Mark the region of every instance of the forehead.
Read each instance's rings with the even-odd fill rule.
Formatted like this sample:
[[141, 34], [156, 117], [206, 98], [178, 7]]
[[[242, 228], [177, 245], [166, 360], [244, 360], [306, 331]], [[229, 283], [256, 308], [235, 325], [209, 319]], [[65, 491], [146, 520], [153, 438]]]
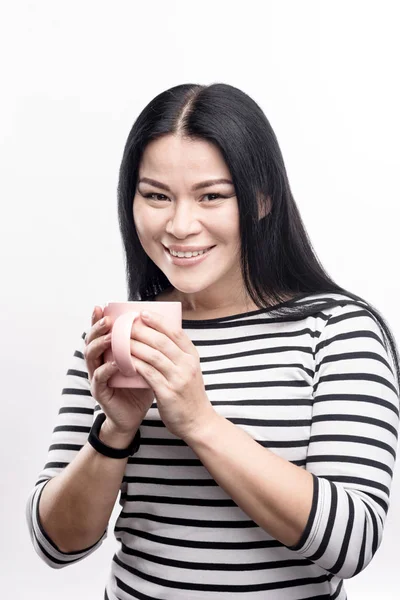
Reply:
[[175, 135], [167, 135], [155, 140], [151, 141], [144, 150], [140, 164], [139, 172], [140, 176], [155, 176], [156, 174], [166, 176], [176, 175], [180, 173], [192, 174], [197, 177], [202, 174], [206, 177], [215, 175], [229, 177], [230, 175], [228, 168], [218, 147], [210, 142], [200, 139], [191, 139], [185, 138]]

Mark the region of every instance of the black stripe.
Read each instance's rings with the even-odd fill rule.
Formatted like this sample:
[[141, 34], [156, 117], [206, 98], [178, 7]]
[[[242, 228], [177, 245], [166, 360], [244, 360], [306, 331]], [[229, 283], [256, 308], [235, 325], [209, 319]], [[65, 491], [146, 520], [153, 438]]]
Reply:
[[358, 372], [356, 373], [347, 373], [331, 374], [325, 375], [320, 377], [318, 382], [315, 387], [315, 389], [322, 383], [328, 381], [372, 381], [378, 383], [385, 386], [397, 394], [396, 388], [385, 378], [375, 374], [369, 374], [362, 372]]
[[90, 431], [90, 427], [87, 427], [70, 425], [66, 426], [56, 426], [53, 431], [53, 433], [58, 432], [74, 432], [89, 433]]
[[231, 359], [237, 359], [247, 357], [252, 357], [260, 355], [276, 354], [280, 353], [293, 352], [302, 352], [308, 355], [312, 355], [313, 353], [311, 348], [307, 346], [285, 346], [283, 347], [265, 348], [257, 349], [253, 349], [249, 351], [245, 351], [234, 353], [208, 357], [200, 357], [200, 363], [214, 362]]
[[44, 469], [44, 470], [49, 469], [55, 468], [59, 468], [61, 469], [66, 467], [70, 463], [66, 462], [49, 462], [45, 464]]
[[47, 477], [44, 479], [40, 479], [36, 481], [35, 486], [36, 487], [42, 483], [46, 481], [47, 482], [52, 477]]
[[[352, 319], [358, 317], [363, 317], [365, 316], [370, 318], [376, 322], [374, 315], [369, 311], [367, 306], [367, 310], [364, 309], [356, 310], [352, 312], [344, 314], [345, 315], [330, 316], [329, 320], [327, 324], [329, 327], [333, 324], [341, 322], [345, 320]], [[353, 302], [348, 303], [353, 304]], [[358, 303], [357, 301], [357, 305], [359, 305]], [[342, 305], [342, 307], [344, 306], [346, 305]]]
[[35, 539], [39, 547], [41, 552], [53, 563], [61, 565], [69, 565], [74, 563], [81, 559], [83, 557], [79, 557], [75, 559], [61, 560], [57, 559], [50, 555], [47, 551], [43, 546], [35, 535]]
[[266, 427], [309, 427], [311, 424], [311, 419], [289, 419], [291, 418], [277, 420], [271, 419], [262, 419], [240, 418], [235, 418], [227, 418], [227, 420], [234, 424], [239, 424], [244, 425]]
[[120, 498], [126, 502], [146, 502], [171, 505], [198, 506], [228, 507], [235, 507], [238, 505], [231, 499], [212, 499], [190, 498], [163, 496], [136, 494], [138, 495], [131, 495], [126, 493], [122, 493]]
[[[168, 458], [164, 459], [156, 458], [145, 458], [133, 456], [128, 458], [128, 463], [134, 465], [140, 464], [141, 465], [150, 465], [155, 466], [159, 465], [167, 467], [174, 466], [188, 466], [203, 467], [203, 465], [199, 459], [174, 459]], [[68, 446], [64, 449], [79, 449], [82, 447], [77, 445], [73, 448], [69, 448], [69, 444], [56, 444], [53, 446]], [[300, 463], [305, 465], [305, 459], [300, 461], [290, 461], [294, 464]], [[56, 449], [63, 449], [61, 448], [53, 448]], [[52, 449], [53, 445], [49, 448]]]
[[68, 375], [81, 377], [87, 379], [88, 379], [88, 373], [80, 370], [72, 369], [68, 369], [67, 374]]
[[157, 600], [156, 598], [152, 597], [149, 596], [136, 590], [131, 587], [126, 585], [123, 581], [116, 576], [115, 575], [115, 579], [117, 583], [117, 586], [123, 591], [128, 593], [130, 597], [136, 598], [139, 600]]
[[323, 340], [316, 345], [315, 353], [318, 353], [322, 349], [328, 346], [337, 341], [344, 340], [354, 339], [359, 338], [363, 339], [368, 338], [376, 340], [383, 347], [386, 353], [385, 346], [380, 337], [375, 333], [371, 331], [367, 330], [360, 330], [356, 331], [352, 331], [336, 335], [329, 339]]
[[331, 596], [328, 594], [322, 594], [324, 595], [318, 594], [320, 595], [304, 598], [300, 599], [303, 600], [331, 600]]
[[[219, 550], [223, 549], [234, 550], [260, 549], [283, 547], [282, 543], [276, 540], [268, 540], [245, 542], [215, 542], [207, 541], [205, 542], [172, 538], [157, 535], [137, 529], [126, 527], [115, 526], [114, 531], [116, 533], [121, 532], [161, 544], [172, 546], [193, 548], [200, 549], [215, 549]], [[116, 536], [118, 540], [120, 538]]]
[[224, 389], [238, 389], [261, 388], [279, 387], [294, 388], [307, 388], [311, 386], [308, 381], [302, 380], [284, 381], [274, 380], [272, 381], [252, 381], [228, 383], [214, 384], [206, 384], [205, 387], [206, 390]]
[[[254, 440], [261, 446], [267, 448], [297, 448], [306, 447], [310, 444], [308, 440], [304, 439], [305, 440], [286, 440], [282, 441], [272, 440]], [[188, 446], [184, 441], [180, 439], [166, 438], [154, 438], [148, 437], [146, 438], [142, 436], [141, 441], [141, 446], [147, 445], [150, 446]]]
[[220, 563], [194, 562], [171, 559], [158, 556], [130, 548], [122, 543], [121, 548], [124, 554], [138, 557], [153, 563], [165, 565], [173, 567], [191, 570], [224, 571], [255, 571], [272, 569], [289, 568], [309, 565], [313, 564], [309, 559], [292, 559], [253, 563]]
[[75, 357], [79, 358], [84, 359], [84, 357], [83, 353], [77, 350], [77, 351], [74, 352], [74, 357]]
[[[107, 591], [105, 588], [104, 593], [104, 600], [109, 600], [108, 593], [107, 595]], [[116, 596], [117, 600], [120, 600], [120, 598]], [[151, 598], [153, 599], [149, 599], [152, 600], [157, 600], [155, 599]], [[149, 598], [151, 597], [146, 597]]]
[[328, 594], [322, 594], [324, 595], [319, 594], [316, 596], [309, 597], [300, 599], [303, 600], [331, 600], [332, 597]]
[[359, 573], [360, 573], [363, 568], [364, 564], [365, 556], [366, 541], [367, 535], [367, 520], [364, 516], [364, 526], [362, 543], [358, 561], [357, 566], [353, 575], [353, 577]]
[[146, 519], [152, 522], [191, 527], [208, 528], [235, 529], [252, 528], [256, 528], [260, 527], [252, 520], [240, 520], [236, 521], [232, 520], [213, 520], [191, 519], [180, 518], [169, 516], [164, 516], [152, 514], [144, 512], [127, 512], [121, 511], [119, 518]]
[[309, 444], [308, 440], [291, 440], [287, 441], [267, 440], [254, 440], [263, 447], [270, 448], [294, 448], [307, 447]]
[[313, 403], [323, 402], [330, 401], [341, 401], [341, 400], [349, 402], [350, 401], [371, 403], [375, 405], [384, 407], [393, 412], [399, 417], [399, 409], [394, 404], [379, 397], [362, 394], [351, 394], [347, 393], [345, 394], [318, 394], [314, 399]]
[[383, 510], [384, 510], [386, 514], [388, 510], [388, 503], [386, 502], [381, 498], [380, 497], [373, 494], [368, 491], [368, 492], [363, 490], [364, 495], [365, 494], [380, 506], [381, 506]]
[[129, 457], [128, 462], [130, 464], [150, 465], [173, 466], [190, 466], [203, 467], [202, 462], [198, 459], [172, 459], [168, 458], [164, 459], [154, 458], [138, 458], [135, 456]]
[[318, 477], [311, 473], [313, 480], [313, 490], [312, 503], [310, 511], [306, 525], [300, 538], [296, 544], [287, 547], [294, 551], [298, 550], [303, 546], [307, 539], [309, 535], [313, 525], [316, 513], [318, 503], [319, 491], [319, 482]]
[[314, 375], [314, 371], [306, 367], [301, 363], [277, 363], [275, 364], [264, 364], [256, 365], [238, 366], [212, 370], [203, 371], [203, 375], [210, 375], [227, 373], [240, 372], [247, 372], [263, 370], [280, 369], [286, 369], [288, 368], [301, 370], [311, 377]]
[[193, 479], [187, 478], [183, 479], [177, 478], [162, 478], [150, 477], [128, 476], [124, 476], [123, 481], [127, 483], [138, 483], [159, 485], [180, 486], [192, 487], [196, 486], [205, 487], [214, 487], [218, 486], [217, 482], [213, 479]]
[[59, 414], [64, 414], [68, 413], [77, 414], [84, 414], [93, 415], [93, 408], [89, 408], [72, 406], [71, 407], [67, 406], [62, 406], [64, 407], [61, 407], [58, 413]]
[[397, 439], [398, 435], [398, 432], [395, 427], [379, 419], [358, 415], [336, 414], [328, 414], [324, 415], [317, 415], [312, 418], [313, 423], [331, 421], [347, 421], [352, 422], [365, 423], [377, 426], [385, 429], [391, 432]]
[[[319, 333], [307, 327], [297, 330], [282, 332], [260, 333], [249, 335], [243, 335], [239, 337], [218, 338], [218, 339], [195, 340], [195, 345], [201, 347], [212, 347], [235, 344], [241, 344], [244, 342], [272, 340], [278, 340], [309, 336], [312, 338], [319, 337]], [[263, 321], [258, 320], [251, 324], [259, 326]], [[271, 323], [268, 319], [265, 323]], [[271, 342], [267, 345], [271, 348]]]
[[77, 388], [65, 388], [61, 391], [62, 395], [80, 395], [92, 397], [90, 390], [81, 389]]
[[58, 444], [54, 444], [50, 445], [49, 449], [49, 453], [51, 451], [59, 450], [78, 451], [84, 446], [76, 444], [71, 444], [62, 443]]
[[378, 531], [378, 525], [376, 520], [376, 516], [373, 510], [369, 505], [368, 503], [364, 503], [371, 517], [373, 528], [373, 534], [372, 551], [372, 555], [373, 557], [378, 547], [379, 536]]
[[342, 441], [348, 443], [358, 443], [365, 444], [373, 446], [378, 447], [388, 452], [396, 459], [396, 451], [390, 446], [382, 441], [360, 436], [345, 434], [323, 434], [321, 435], [314, 435], [310, 436], [310, 445], [321, 442], [329, 442]]
[[312, 561], [316, 562], [325, 552], [330, 540], [332, 534], [337, 512], [338, 500], [338, 494], [336, 486], [329, 482], [331, 489], [331, 503], [327, 522], [323, 536], [320, 544], [317, 550], [309, 557]]
[[356, 352], [347, 352], [325, 356], [316, 366], [315, 371], [316, 375], [319, 371], [321, 366], [325, 364], [332, 363], [348, 359], [352, 360], [360, 358], [372, 359], [377, 361], [383, 364], [392, 372], [390, 365], [386, 359], [382, 356], [374, 352], [368, 351], [360, 351]]
[[372, 487], [378, 489], [382, 491], [389, 497], [389, 488], [381, 483], [364, 478], [359, 477], [331, 475], [325, 475], [324, 478], [330, 480], [334, 482], [342, 482], [354, 484], [364, 485], [368, 487]]
[[269, 398], [236, 400], [237, 399], [217, 400], [211, 400], [211, 404], [214, 406], [264, 406], [262, 407], [271, 406], [280, 406], [284, 407], [295, 406], [308, 406], [306, 407], [313, 406], [314, 400], [310, 398], [299, 398], [289, 399], [287, 397], [280, 399], [273, 399]]
[[358, 464], [368, 466], [379, 469], [387, 473], [392, 477], [394, 472], [385, 464], [374, 460], [356, 456], [336, 455], [314, 455], [307, 457], [307, 464], [311, 463], [320, 462], [334, 462], [345, 463]]
[[[343, 585], [343, 580], [341, 580], [338, 585], [336, 590], [335, 590], [334, 594], [330, 596], [331, 600], [336, 600], [338, 597], [342, 589]], [[345, 599], [346, 600], [347, 600], [347, 595]]]
[[[249, 425], [253, 426], [266, 427], [272, 426], [281, 427], [309, 427], [311, 424], [311, 419], [289, 419], [291, 418], [275, 420], [269, 419], [235, 418], [237, 417], [227, 418], [225, 419], [234, 424]], [[143, 426], [166, 429], [165, 424], [160, 420], [143, 419], [141, 426]]]
[[353, 530], [355, 510], [354, 507], [354, 502], [350, 494], [347, 494], [348, 502], [349, 506], [348, 511], [348, 518], [345, 532], [341, 548], [336, 563], [328, 570], [332, 573], [336, 574], [340, 571], [344, 564], [347, 556], [351, 535]]
[[[302, 585], [310, 585], [319, 583], [323, 583], [327, 581], [327, 575], [322, 575], [318, 577], [286, 580], [279, 582], [255, 584], [235, 585], [208, 585], [200, 583], [189, 583], [164, 579], [158, 577], [152, 576], [124, 563], [115, 555], [113, 559], [120, 567], [128, 572], [152, 583], [164, 587], [176, 589], [195, 590], [206, 592], [232, 592], [237, 593], [241, 592], [264, 591], [298, 587]], [[123, 582], [116, 577], [118, 587], [129, 593], [131, 588], [124, 583], [124, 589], [121, 585]]]

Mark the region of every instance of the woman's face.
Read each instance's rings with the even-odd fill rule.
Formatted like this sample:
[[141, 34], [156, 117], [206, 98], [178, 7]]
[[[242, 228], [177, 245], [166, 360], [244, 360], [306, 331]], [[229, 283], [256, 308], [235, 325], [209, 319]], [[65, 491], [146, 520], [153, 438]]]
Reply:
[[[228, 293], [238, 292], [238, 282], [241, 290], [239, 217], [237, 200], [230, 173], [218, 148], [204, 140], [191, 141], [171, 134], [153, 141], [147, 145], [141, 160], [133, 206], [133, 216], [139, 239], [146, 253], [166, 276], [176, 290], [206, 301], [217, 301]], [[168, 249], [176, 246], [180, 250], [196, 248], [205, 249], [212, 247], [199, 261], [194, 262], [184, 258], [175, 263]], [[212, 181], [222, 179], [227, 181], [218, 183]]]

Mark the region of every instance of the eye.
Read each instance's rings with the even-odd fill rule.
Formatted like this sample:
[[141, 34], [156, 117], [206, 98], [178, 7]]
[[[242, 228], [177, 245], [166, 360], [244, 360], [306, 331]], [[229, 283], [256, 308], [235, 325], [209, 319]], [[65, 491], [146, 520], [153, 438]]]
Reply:
[[[159, 193], [150, 193], [146, 194], [143, 194], [143, 197], [158, 201], [162, 201], [168, 197], [163, 194]], [[208, 196], [208, 201], [210, 202], [214, 200], [216, 200], [224, 197], [220, 194], [216, 193], [210, 193], [205, 195], [202, 197], [207, 198]], [[213, 198], [209, 198], [211, 195]]]
[[[168, 198], [164, 195], [159, 193], [151, 193], [147, 194], [144, 194], [143, 197], [145, 198], [149, 198], [159, 200], [158, 196], [163, 196], [163, 198]], [[158, 198], [153, 198], [153, 196], [155, 196]]]
[[211, 194], [206, 194], [205, 197], [208, 196], [215, 196], [215, 198], [213, 198], [210, 200], [209, 201], [215, 200], [219, 198], [220, 198], [224, 197], [219, 194], [215, 193], [209, 193]]

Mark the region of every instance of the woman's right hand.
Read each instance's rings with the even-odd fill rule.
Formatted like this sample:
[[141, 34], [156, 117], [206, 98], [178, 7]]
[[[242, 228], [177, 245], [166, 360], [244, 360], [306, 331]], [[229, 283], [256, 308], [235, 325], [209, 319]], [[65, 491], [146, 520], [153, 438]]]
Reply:
[[102, 408], [107, 418], [108, 428], [117, 434], [128, 437], [135, 433], [154, 400], [154, 393], [152, 389], [133, 388], [112, 388], [108, 386], [108, 379], [119, 370], [108, 362], [104, 363], [103, 352], [111, 346], [111, 317], [104, 317], [104, 324], [99, 323], [103, 317], [103, 309], [96, 306], [92, 316], [92, 326], [86, 334], [84, 355], [87, 365], [92, 395]]

